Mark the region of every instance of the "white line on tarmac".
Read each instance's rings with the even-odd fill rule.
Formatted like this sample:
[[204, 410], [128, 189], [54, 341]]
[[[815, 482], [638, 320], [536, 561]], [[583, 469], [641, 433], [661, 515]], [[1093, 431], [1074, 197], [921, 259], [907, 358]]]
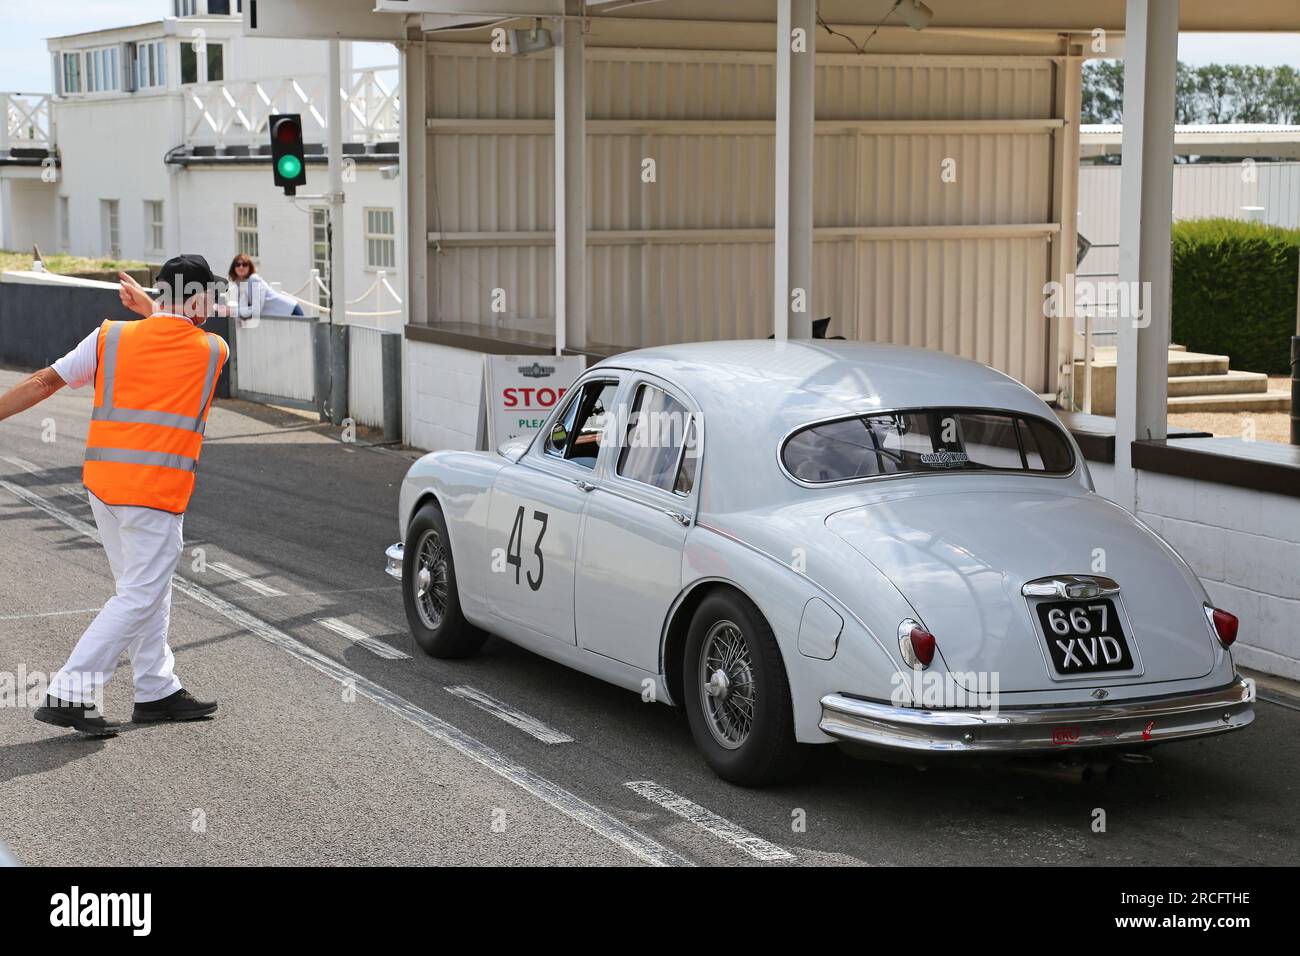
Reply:
[[705, 808], [651, 781], [628, 781], [625, 786], [643, 797], [737, 848], [755, 859], [766, 862], [786, 861], [795, 859], [794, 855], [780, 847], [761, 838]]
[[367, 649], [379, 657], [392, 660], [403, 659], [411, 659], [409, 655], [373, 637], [367, 635], [359, 629], [337, 618], [315, 619], [316, 623], [354, 643]]
[[[694, 863], [551, 781], [511, 761], [482, 742], [338, 662], [318, 652], [284, 632], [177, 574], [172, 579], [174, 588], [340, 684], [353, 690], [428, 734], [436, 740], [452, 748], [602, 836], [649, 865], [660, 866], [690, 866]], [[0, 478], [0, 487], [78, 532], [98, 542], [97, 529], [47, 501], [40, 495]]]
[[97, 613], [102, 609], [97, 607], [95, 608], [79, 609], [22, 614], [4, 615], [0, 615], [0, 621], [35, 619], [59, 616], [92, 613]]
[[477, 689], [467, 685], [457, 685], [443, 688], [448, 692], [469, 701], [481, 709], [547, 744], [557, 744], [573, 742], [573, 738], [550, 727], [542, 721], [511, 707], [505, 703]]
[[248, 574], [223, 562], [208, 562], [207, 567], [263, 596], [284, 596], [283, 592], [253, 578]]

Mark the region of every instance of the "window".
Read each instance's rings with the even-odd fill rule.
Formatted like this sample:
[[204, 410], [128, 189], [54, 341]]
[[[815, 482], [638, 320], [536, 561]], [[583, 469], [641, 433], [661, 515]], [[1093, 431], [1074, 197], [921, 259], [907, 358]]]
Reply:
[[60, 195], [59, 200], [60, 232], [61, 247], [65, 252], [70, 251], [71, 243], [70, 216], [70, 210], [69, 197]]
[[370, 270], [394, 270], [396, 265], [395, 218], [393, 208], [368, 208], [364, 210], [365, 220], [365, 269]]
[[[619, 456], [617, 472], [620, 476], [681, 495], [689, 495], [693, 486], [697, 451], [692, 416], [682, 404], [662, 389], [643, 383], [639, 388], [628, 423], [624, 443]], [[689, 449], [690, 461], [685, 460]]]
[[618, 386], [618, 382], [601, 380], [586, 383], [555, 422], [544, 446], [544, 452], [549, 456], [569, 460], [588, 469], [594, 469], [605, 435], [608, 417]]
[[243, 254], [255, 259], [259, 258], [258, 213], [256, 205], [248, 204], [235, 204], [235, 246], [237, 254]]
[[[181, 84], [191, 84], [203, 82], [220, 82], [224, 77], [224, 49], [221, 43], [205, 42], [201, 44], [197, 41], [186, 40], [180, 43]], [[200, 75], [201, 63], [204, 72]]]
[[809, 426], [795, 433], [782, 449], [782, 463], [794, 478], [811, 483], [840, 481], [877, 476], [991, 470], [1059, 474], [1069, 473], [1074, 467], [1073, 453], [1059, 428], [1032, 416], [1005, 412], [962, 409], [927, 409], [862, 416]]
[[116, 259], [121, 256], [119, 204], [118, 200], [101, 199], [101, 245], [106, 256]]
[[144, 225], [145, 231], [144, 244], [146, 252], [153, 253], [162, 253], [164, 246], [164, 232], [163, 201], [144, 201]]
[[165, 48], [163, 39], [135, 44], [135, 74], [136, 88], [140, 90], [166, 86], [164, 52]]
[[[330, 287], [330, 267], [328, 225], [329, 211], [327, 207], [317, 206], [311, 208], [311, 268], [317, 271], [326, 289]], [[328, 296], [318, 285], [315, 290], [315, 296], [318, 306], [328, 306]]]
[[172, 9], [175, 17], [194, 16], [197, 12], [197, 0], [173, 0]]
[[85, 52], [85, 71], [86, 79], [85, 88], [86, 92], [108, 92], [120, 90], [120, 73], [119, 50], [117, 46], [92, 49]]
[[230, 0], [208, 0], [207, 7], [207, 13], [210, 15], [229, 15], [231, 12], [231, 5]]
[[80, 93], [82, 89], [81, 77], [82, 73], [82, 56], [80, 52], [62, 54], [63, 71], [62, 76], [62, 88], [64, 93]]

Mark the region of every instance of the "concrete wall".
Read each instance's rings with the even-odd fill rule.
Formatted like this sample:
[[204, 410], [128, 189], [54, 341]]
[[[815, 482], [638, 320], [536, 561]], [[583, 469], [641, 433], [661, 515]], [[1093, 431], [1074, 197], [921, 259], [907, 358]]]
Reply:
[[1242, 626], [1232, 652], [1238, 664], [1300, 681], [1300, 499], [1156, 473], [1138, 472], [1139, 516], [1179, 551], [1201, 578], [1214, 604], [1239, 616]]
[[484, 440], [480, 421], [483, 414], [483, 353], [407, 340], [405, 344], [403, 405], [406, 418], [405, 433], [407, 443], [420, 448], [471, 450], [479, 448]]

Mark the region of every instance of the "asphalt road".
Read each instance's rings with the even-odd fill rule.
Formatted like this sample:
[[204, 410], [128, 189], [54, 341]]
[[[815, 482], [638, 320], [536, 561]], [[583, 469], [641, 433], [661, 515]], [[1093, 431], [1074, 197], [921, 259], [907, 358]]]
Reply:
[[[1240, 734], [1155, 750], [1151, 764], [1123, 764], [1106, 780], [1081, 783], [1007, 769], [931, 768], [859, 761], [823, 747], [798, 783], [762, 791], [739, 789], [715, 778], [694, 751], [684, 714], [571, 671], [493, 638], [475, 660], [448, 663], [424, 657], [408, 635], [398, 586], [382, 573], [383, 549], [396, 539], [396, 490], [411, 456], [339, 441], [339, 430], [261, 406], [223, 401], [212, 412], [171, 613], [178, 674], [199, 696], [216, 696], [222, 709], [208, 722], [128, 728], [116, 738], [92, 742], [34, 721], [23, 700], [0, 707], [0, 841], [28, 864], [559, 864], [640, 865], [1291, 864], [1299, 855], [1300, 710], [1261, 700], [1255, 726]], [[69, 392], [0, 425], [0, 678], [55, 671], [112, 589], [79, 476], [91, 391]], [[126, 720], [131, 708], [129, 665], [124, 661], [105, 699], [108, 716]], [[0, 370], [0, 389], [17, 382], [21, 373]]]

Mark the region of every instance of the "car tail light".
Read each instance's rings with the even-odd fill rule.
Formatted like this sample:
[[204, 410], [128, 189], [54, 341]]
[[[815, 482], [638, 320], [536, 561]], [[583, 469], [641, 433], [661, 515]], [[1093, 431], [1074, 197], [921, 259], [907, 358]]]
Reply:
[[1239, 621], [1237, 617], [1229, 612], [1206, 605], [1205, 609], [1207, 617], [1215, 633], [1222, 644], [1227, 647], [1234, 643], [1238, 633]]
[[923, 669], [929, 666], [935, 655], [936, 643], [935, 636], [917, 622], [909, 619], [899, 625], [899, 647], [905, 662], [914, 669]]

